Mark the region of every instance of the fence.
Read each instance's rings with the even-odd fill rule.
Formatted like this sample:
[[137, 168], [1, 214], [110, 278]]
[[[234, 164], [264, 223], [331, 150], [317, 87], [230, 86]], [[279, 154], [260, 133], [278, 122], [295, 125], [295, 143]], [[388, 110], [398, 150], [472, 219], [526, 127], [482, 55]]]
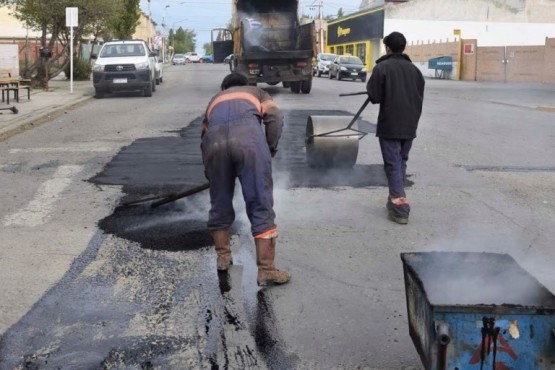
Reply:
[[453, 58], [454, 64], [452, 72], [442, 75], [446, 78], [457, 80], [527, 83], [555, 83], [555, 38], [545, 38], [545, 45], [533, 46], [509, 46], [479, 47], [476, 40], [464, 40], [458, 41], [408, 45], [405, 52], [410, 56], [414, 63], [422, 71], [425, 76], [433, 78], [437, 75], [434, 70], [427, 67], [430, 59], [443, 56], [449, 56]]

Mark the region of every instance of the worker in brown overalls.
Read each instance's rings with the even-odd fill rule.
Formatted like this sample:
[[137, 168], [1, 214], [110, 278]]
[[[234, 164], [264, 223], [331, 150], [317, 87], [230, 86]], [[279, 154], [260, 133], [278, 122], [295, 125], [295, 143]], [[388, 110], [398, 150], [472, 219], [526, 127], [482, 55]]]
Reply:
[[291, 277], [287, 272], [277, 270], [274, 264], [277, 232], [273, 207], [273, 185], [271, 159], [275, 155], [282, 130], [283, 122], [282, 114], [268, 93], [255, 86], [248, 86], [247, 78], [237, 73], [231, 73], [224, 78], [221, 85], [222, 92], [214, 96], [208, 105], [202, 125], [202, 142], [201, 147], [206, 176], [210, 182], [210, 192], [211, 208], [209, 212], [208, 228], [214, 240], [217, 257], [217, 271], [227, 271], [232, 262], [230, 243], [230, 228], [235, 218], [233, 200], [236, 178], [240, 181], [256, 249], [256, 259], [258, 268], [257, 283], [261, 286], [287, 283]]

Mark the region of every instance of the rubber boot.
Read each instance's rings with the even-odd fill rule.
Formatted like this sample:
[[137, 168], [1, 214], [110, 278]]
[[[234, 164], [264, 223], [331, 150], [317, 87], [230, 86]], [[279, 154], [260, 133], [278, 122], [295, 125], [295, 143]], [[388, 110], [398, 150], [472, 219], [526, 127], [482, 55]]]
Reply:
[[267, 239], [255, 238], [256, 253], [258, 270], [257, 283], [260, 286], [283, 284], [287, 283], [290, 279], [290, 274], [284, 271], [281, 271], [275, 268], [274, 262], [275, 256], [275, 252], [276, 238]]
[[217, 255], [217, 271], [227, 271], [229, 267], [232, 263], [232, 258], [230, 244], [230, 233], [228, 229], [221, 230], [217, 230], [211, 231], [212, 238], [214, 239], [215, 247]]

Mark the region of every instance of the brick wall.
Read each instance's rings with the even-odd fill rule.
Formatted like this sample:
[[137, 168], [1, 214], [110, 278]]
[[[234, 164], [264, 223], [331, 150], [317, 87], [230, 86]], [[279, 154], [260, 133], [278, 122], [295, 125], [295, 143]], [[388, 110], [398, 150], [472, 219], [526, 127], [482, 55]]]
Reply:
[[548, 83], [555, 84], [555, 38], [546, 38], [545, 50], [544, 55], [544, 66], [543, 70], [544, 70], [542, 78], [543, 82]]
[[461, 40], [461, 53], [459, 57], [459, 42], [448, 42], [408, 45], [405, 51], [411, 58], [416, 66], [421, 70], [426, 77], [434, 77], [436, 71], [428, 69], [428, 60], [442, 56], [452, 56], [454, 63], [453, 71], [447, 74], [445, 78], [457, 79], [456, 73], [460, 57], [461, 80], [474, 81], [514, 82], [527, 83], [555, 83], [555, 38], [545, 38], [545, 45], [531, 46], [509, 46], [479, 47], [477, 40]]

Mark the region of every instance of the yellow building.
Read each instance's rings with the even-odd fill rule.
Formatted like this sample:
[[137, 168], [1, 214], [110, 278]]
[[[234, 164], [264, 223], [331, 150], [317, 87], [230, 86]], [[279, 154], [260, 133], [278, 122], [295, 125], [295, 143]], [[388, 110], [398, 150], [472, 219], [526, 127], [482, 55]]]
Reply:
[[156, 35], [156, 30], [155, 28], [156, 24], [148, 15], [141, 11], [140, 15], [139, 22], [137, 26], [133, 35], [133, 39], [137, 39], [144, 40], [148, 44], [151, 49], [155, 49], [154, 44], [154, 39]]
[[384, 11], [383, 7], [367, 10], [351, 14], [336, 20], [328, 22], [327, 31], [327, 35], [326, 52], [337, 54], [348, 54], [358, 56], [366, 66], [369, 69], [373, 68], [375, 60], [379, 57], [384, 25]]

